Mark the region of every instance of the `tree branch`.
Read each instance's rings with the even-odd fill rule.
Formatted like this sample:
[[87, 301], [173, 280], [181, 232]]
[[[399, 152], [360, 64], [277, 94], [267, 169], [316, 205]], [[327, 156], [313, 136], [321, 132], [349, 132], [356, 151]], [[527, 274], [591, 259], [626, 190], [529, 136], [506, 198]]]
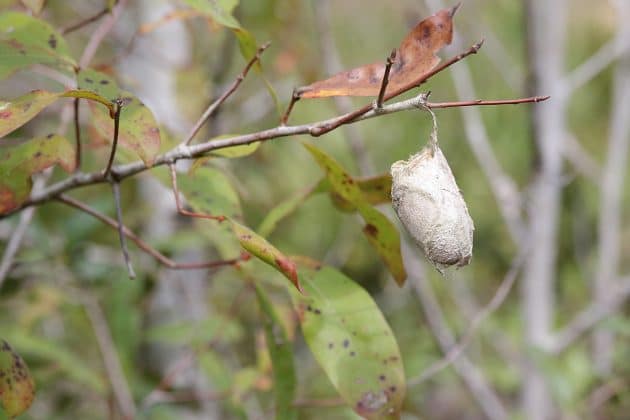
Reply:
[[[317, 136], [320, 129], [329, 127], [334, 124], [337, 128], [341, 125], [355, 123], [359, 121], [408, 110], [413, 110], [426, 106], [426, 94], [421, 94], [416, 97], [391, 104], [387, 104], [378, 110], [371, 110], [356, 118], [348, 119], [348, 114], [313, 123], [291, 126], [279, 126], [258, 132], [221, 139], [217, 139], [198, 144], [187, 146], [181, 144], [173, 149], [161, 155], [157, 156], [152, 166], [147, 166], [141, 161], [111, 167], [111, 173], [118, 181], [155, 167], [174, 163], [178, 160], [199, 158], [212, 151], [257, 142], [262, 142], [289, 136], [306, 134], [313, 136]], [[102, 171], [87, 173], [79, 172], [38, 192], [34, 191], [29, 199], [17, 208], [0, 216], [0, 219], [15, 213], [29, 206], [38, 205], [51, 200], [63, 193], [84, 186], [110, 182]], [[530, 98], [530, 102], [541, 99]]]
[[448, 350], [444, 358], [436, 362], [424, 371], [418, 376], [408, 381], [408, 386], [414, 386], [424, 382], [453, 363], [456, 359], [462, 355], [472, 340], [475, 333], [485, 319], [501, 306], [512, 289], [518, 274], [525, 260], [525, 253], [523, 253], [515, 259], [500, 285], [492, 298], [484, 308], [475, 315], [459, 342]]
[[574, 318], [564, 329], [554, 335], [545, 348], [548, 352], [554, 355], [560, 354], [584, 334], [586, 333], [600, 322], [614, 313], [630, 298], [630, 276], [626, 276], [616, 282], [622, 286], [619, 286], [607, 301], [599, 302], [595, 301], [577, 315]]
[[[141, 250], [150, 255], [162, 264], [168, 268], [178, 270], [213, 268], [229, 265], [234, 265], [241, 261], [245, 261], [249, 259], [249, 254], [243, 253], [240, 257], [229, 260], [222, 260], [205, 262], [183, 263], [177, 263], [165, 256], [145, 242], [127, 227], [123, 225], [122, 230], [125, 236], [137, 245]], [[57, 200], [67, 205], [75, 208], [92, 216], [115, 229], [119, 229], [120, 225], [117, 221], [93, 209], [87, 205], [62, 193]]]

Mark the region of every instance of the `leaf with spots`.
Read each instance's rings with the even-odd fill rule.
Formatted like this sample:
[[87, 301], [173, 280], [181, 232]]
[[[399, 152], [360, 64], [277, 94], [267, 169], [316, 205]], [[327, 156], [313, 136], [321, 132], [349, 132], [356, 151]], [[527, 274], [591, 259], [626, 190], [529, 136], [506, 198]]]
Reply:
[[242, 219], [242, 211], [239, 198], [229, 179], [218, 169], [206, 166], [201, 166], [191, 173], [178, 175], [177, 180], [179, 190], [186, 199], [187, 203], [193, 208], [195, 212], [217, 216], [223, 216], [238, 220]]
[[404, 371], [398, 344], [385, 318], [368, 293], [356, 283], [335, 269], [322, 265], [314, 267], [300, 267], [299, 272], [305, 294], [291, 293], [305, 339], [314, 356], [344, 400], [362, 417], [372, 419], [399, 418], [406, 390]]
[[46, 107], [54, 102], [59, 98], [59, 94], [40, 90], [36, 90], [8, 102], [4, 101], [0, 101], [0, 138], [4, 136], [25, 124], [37, 115]]
[[35, 384], [27, 366], [21, 356], [17, 354], [5, 340], [0, 339], [0, 403], [6, 415], [12, 418], [21, 414], [29, 408], [35, 396]]
[[0, 13], [0, 79], [4, 79], [17, 71], [28, 68], [35, 64], [47, 65], [71, 74], [76, 64], [70, 53], [65, 39], [50, 25], [46, 22], [22, 13], [12, 12]]
[[[382, 204], [391, 202], [391, 195], [392, 177], [388, 172], [377, 176], [370, 177], [354, 178], [358, 187], [360, 188], [365, 198], [369, 204], [374, 205]], [[318, 192], [329, 192], [334, 205], [340, 210], [346, 212], [352, 212], [356, 211], [356, 207], [351, 203], [345, 200], [339, 195], [332, 190], [330, 184], [327, 179], [323, 179], [318, 188]]]
[[293, 404], [296, 392], [296, 376], [293, 355], [292, 343], [290, 342], [286, 331], [264, 290], [258, 283], [254, 283], [256, 293], [259, 305], [264, 315], [263, 319], [265, 332], [266, 341], [272, 363], [274, 387], [276, 420], [297, 420], [297, 411]]
[[40, 137], [25, 141], [7, 140], [0, 143], [0, 215], [19, 207], [22, 203], [28, 199], [32, 186], [31, 175], [57, 164], [61, 165], [68, 173], [74, 169], [75, 155], [73, 146], [63, 137], [51, 134], [45, 137]]
[[62, 97], [78, 97], [102, 103], [113, 110], [112, 104], [104, 98], [91, 92], [73, 90], [55, 93], [42, 90], [34, 90], [27, 94], [14, 99], [11, 101], [0, 101], [0, 138], [15, 130], [25, 124], [39, 114], [45, 108], [57, 100]]
[[400, 249], [400, 237], [398, 231], [389, 219], [372, 206], [363, 193], [356, 180], [349, 175], [337, 161], [310, 143], [303, 143], [319, 165], [325, 172], [331, 191], [342, 200], [346, 202], [360, 213], [366, 224], [363, 231], [370, 243], [375, 249], [392, 274], [398, 285], [402, 286], [407, 277]]
[[[440, 60], [435, 54], [452, 41], [453, 25], [452, 19], [459, 5], [449, 9], [444, 9], [418, 23], [406, 36], [397, 50], [395, 59], [390, 72], [386, 93], [393, 92], [404, 87], [436, 67]], [[299, 88], [297, 92], [301, 98], [312, 98], [336, 96], [377, 96], [380, 90], [386, 64], [380, 62], [359, 67], [336, 74], [327, 79], [315, 82], [310, 85]]]
[[[119, 101], [123, 107], [120, 115], [119, 142], [121, 147], [131, 150], [139, 156], [147, 166], [151, 165], [159, 152], [161, 139], [159, 128], [152, 113], [140, 100], [130, 93], [120, 89], [114, 80], [103, 73], [90, 69], [79, 71], [78, 78], [78, 84], [79, 88], [96, 94], [112, 102]], [[108, 113], [92, 103], [92, 124], [99, 133], [110, 141], [113, 139], [114, 125]]]
[[242, 247], [262, 261], [270, 265], [280, 272], [301, 292], [302, 290], [299, 280], [295, 263], [289, 257], [285, 255], [262, 237], [247, 227], [240, 224], [230, 219], [231, 225], [234, 233], [238, 239]]

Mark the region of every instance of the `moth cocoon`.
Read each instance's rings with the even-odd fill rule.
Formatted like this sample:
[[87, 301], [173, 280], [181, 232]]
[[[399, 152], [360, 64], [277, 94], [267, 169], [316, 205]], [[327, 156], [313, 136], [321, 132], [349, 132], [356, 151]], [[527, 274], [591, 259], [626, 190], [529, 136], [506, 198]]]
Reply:
[[426, 256], [438, 269], [454, 265], [460, 267], [469, 264], [472, 254], [474, 225], [446, 158], [437, 144], [437, 137], [432, 136], [431, 141], [422, 150], [405, 161], [397, 161], [390, 167], [393, 180], [392, 189], [392, 200], [393, 206], [400, 220], [414, 240], [421, 248]]

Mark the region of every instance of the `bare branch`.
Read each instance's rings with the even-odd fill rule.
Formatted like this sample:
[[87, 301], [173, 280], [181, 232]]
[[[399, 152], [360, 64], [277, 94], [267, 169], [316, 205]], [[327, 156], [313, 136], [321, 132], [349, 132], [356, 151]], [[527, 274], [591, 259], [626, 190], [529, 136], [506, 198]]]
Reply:
[[80, 29], [92, 23], [97, 21], [104, 16], [109, 12], [109, 8], [105, 7], [100, 11], [92, 16], [84, 19], [61, 30], [62, 35], [66, 35], [72, 32]]
[[86, 297], [82, 299], [85, 310], [92, 325], [104, 364], [106, 374], [109, 379], [112, 392], [124, 418], [130, 420], [135, 418], [136, 408], [134, 400], [128, 383], [125, 377], [106, 319], [101, 307], [95, 299], [91, 297]]
[[382, 80], [380, 89], [376, 103], [376, 108], [382, 108], [385, 93], [387, 86], [389, 82], [389, 75], [396, 56], [396, 48], [391, 53], [386, 60], [385, 68], [384, 73]]
[[114, 160], [116, 153], [118, 141], [119, 133], [120, 116], [122, 105], [120, 100], [116, 100], [115, 103], [114, 124], [114, 129], [112, 145], [110, 154], [108, 162], [106, 167], [103, 173], [104, 178], [107, 178], [111, 170]]
[[79, 61], [79, 65], [82, 69], [88, 67], [100, 45], [116, 23], [128, 1], [129, 0], [118, 0], [117, 4], [112, 8], [111, 13], [107, 16], [105, 18], [92, 34], [87, 44]]
[[548, 100], [551, 96], [533, 96], [535, 97], [501, 100], [477, 100], [463, 101], [443, 102], [437, 103], [427, 102], [426, 106], [432, 109], [445, 108], [479, 106], [492, 106], [513, 104], [536, 103]]
[[[414, 247], [407, 241], [403, 241], [401, 245], [405, 261], [408, 266], [409, 281], [420, 301], [430, 329], [443, 353], [447, 354], [456, 343], [452, 332], [447, 323], [443, 312], [435, 296], [428, 280], [424, 275], [424, 268]], [[464, 354], [453, 360], [453, 368], [462, 379], [487, 417], [492, 420], [502, 420], [509, 417], [499, 398], [490, 387], [480, 371]]]
[[[320, 128], [328, 128], [332, 123], [338, 126], [402, 111], [413, 110], [426, 106], [426, 94], [420, 94], [414, 98], [387, 105], [377, 111], [371, 110], [356, 118], [340, 123], [348, 114], [314, 123], [292, 126], [281, 126], [253, 133], [221, 139], [217, 139], [189, 146], [181, 145], [157, 157], [152, 166], [148, 167], [141, 161], [111, 167], [111, 174], [119, 181], [154, 167], [171, 164], [182, 159], [191, 159], [203, 156], [209, 152], [230, 147], [271, 140], [289, 136], [305, 134], [316, 135]], [[38, 192], [34, 191], [29, 199], [17, 208], [0, 216], [0, 219], [17, 212], [26, 207], [43, 203], [51, 200], [65, 192], [83, 186], [109, 182], [108, 178], [104, 176], [103, 171], [89, 173], [77, 173]]]
[[0, 262], [0, 290], [12, 267], [15, 257], [21, 245], [29, 225], [34, 215], [35, 207], [32, 207], [25, 210], [20, 216], [19, 222], [13, 232], [12, 232]]
[[[205, 262], [179, 263], [173, 261], [165, 256], [145, 242], [127, 227], [123, 225], [122, 227], [124, 235], [138, 246], [142, 250], [153, 257], [162, 264], [168, 268], [178, 270], [213, 268], [230, 265], [235, 265], [241, 261], [245, 261], [249, 259], [249, 254], [244, 253], [238, 258], [227, 260], [222, 260]], [[119, 229], [120, 225], [117, 221], [93, 209], [87, 205], [66, 195], [62, 194], [56, 199], [59, 201], [86, 213], [92, 216], [115, 229]]]
[[554, 335], [545, 348], [549, 353], [556, 354], [560, 354], [584, 334], [594, 327], [600, 322], [619, 310], [622, 305], [630, 298], [630, 275], [617, 281], [621, 286], [615, 289], [608, 301], [599, 302], [596, 301], [592, 303], [575, 317], [564, 329]]
[[75, 98], [73, 102], [74, 112], [74, 118], [75, 140], [76, 144], [75, 157], [75, 171], [80, 171], [81, 163], [81, 140], [80, 133], [79, 110], [80, 98]]
[[113, 182], [112, 185], [117, 219], [118, 221], [118, 230], [120, 241], [121, 248], [128, 274], [131, 280], [137, 278], [130, 259], [126, 241], [126, 237], [123, 230], [124, 224], [123, 226], [122, 209], [120, 195], [120, 186], [118, 182]]
[[255, 55], [247, 64], [243, 70], [226, 91], [208, 107], [193, 127], [183, 143], [189, 145], [201, 128], [219, 107], [228, 99], [231, 94], [235, 92], [247, 75], [252, 66], [259, 61], [262, 54], [269, 46], [271, 42], [268, 42], [259, 47]]
[[424, 371], [418, 376], [408, 381], [408, 386], [414, 386], [424, 382], [453, 363], [456, 359], [462, 355], [472, 340], [476, 331], [485, 319], [501, 306], [512, 289], [518, 274], [525, 260], [525, 253], [521, 253], [521, 255], [515, 259], [500, 285], [489, 303], [479, 312], [474, 317], [470, 323], [460, 341], [447, 352], [444, 358], [436, 362]]

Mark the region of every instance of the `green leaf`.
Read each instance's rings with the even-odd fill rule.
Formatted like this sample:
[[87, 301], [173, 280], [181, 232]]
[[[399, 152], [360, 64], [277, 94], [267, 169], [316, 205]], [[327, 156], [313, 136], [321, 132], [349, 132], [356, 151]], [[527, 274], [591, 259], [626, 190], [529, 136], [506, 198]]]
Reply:
[[260, 142], [255, 142], [248, 144], [235, 146], [214, 150], [209, 153], [209, 155], [220, 157], [231, 158], [239, 158], [247, 156], [252, 154], [257, 151], [261, 144]]
[[222, 172], [215, 168], [203, 166], [198, 168], [192, 173], [179, 175], [177, 180], [179, 189], [186, 199], [187, 203], [197, 212], [215, 216], [224, 216], [229, 218], [242, 219], [242, 211], [238, 195], [232, 186], [229, 180]]
[[295, 263], [288, 257], [281, 252], [262, 237], [257, 234], [250, 229], [232, 220], [230, 220], [234, 234], [236, 235], [242, 247], [264, 262], [275, 268], [289, 279], [294, 286], [301, 292], [302, 290], [298, 277]]
[[25, 141], [18, 141], [10, 140], [0, 143], [0, 215], [18, 207], [28, 199], [32, 186], [31, 175], [59, 163], [68, 173], [74, 169], [75, 159], [74, 147], [63, 137], [51, 134], [45, 137], [40, 137]]
[[21, 0], [24, 5], [33, 13], [35, 14], [39, 14], [43, 8], [45, 3], [45, 0]]
[[276, 418], [278, 420], [297, 420], [297, 411], [293, 404], [295, 397], [296, 389], [296, 378], [292, 347], [286, 332], [265, 292], [258, 283], [254, 283], [259, 304], [264, 314], [264, 325], [266, 340], [272, 362]]
[[[151, 166], [160, 149], [161, 136], [159, 128], [151, 111], [137, 98], [129, 92], [121, 90], [113, 79], [103, 73], [90, 69], [79, 71], [78, 78], [79, 88], [96, 94], [112, 102], [120, 101], [123, 106], [120, 116], [119, 141], [121, 147], [131, 150], [137, 154], [147, 166]], [[111, 141], [113, 139], [114, 125], [110, 116], [100, 108], [92, 106], [93, 113], [92, 118], [93, 125], [100, 134]]]
[[299, 271], [305, 291], [303, 295], [291, 293], [305, 339], [312, 352], [343, 399], [359, 414], [365, 418], [372, 419], [399, 418], [406, 389], [403, 365], [398, 345], [386, 320], [368, 293], [357, 284], [333, 268], [325, 266], [301, 267]]
[[367, 238], [388, 268], [399, 285], [405, 284], [406, 274], [400, 250], [400, 238], [399, 233], [391, 221], [371, 205], [354, 179], [331, 157], [311, 144], [303, 143], [319, 165], [325, 172], [332, 191], [344, 201], [356, 208], [366, 222], [363, 231]]
[[266, 216], [259, 226], [257, 230], [260, 236], [267, 237], [276, 229], [279, 222], [296, 211], [302, 203], [310, 197], [315, 191], [315, 187], [313, 187], [304, 192], [289, 198], [279, 204], [268, 212]]
[[21, 414], [29, 408], [35, 396], [35, 383], [24, 360], [11, 347], [5, 340], [0, 339], [0, 404], [4, 410], [6, 415], [13, 417]]
[[76, 63], [70, 54], [68, 46], [64, 38], [50, 25], [46, 22], [22, 13], [12, 12], [0, 13], [0, 79], [5, 79], [16, 71], [24, 69], [36, 64], [48, 65], [67, 72], [71, 73], [76, 65]]

